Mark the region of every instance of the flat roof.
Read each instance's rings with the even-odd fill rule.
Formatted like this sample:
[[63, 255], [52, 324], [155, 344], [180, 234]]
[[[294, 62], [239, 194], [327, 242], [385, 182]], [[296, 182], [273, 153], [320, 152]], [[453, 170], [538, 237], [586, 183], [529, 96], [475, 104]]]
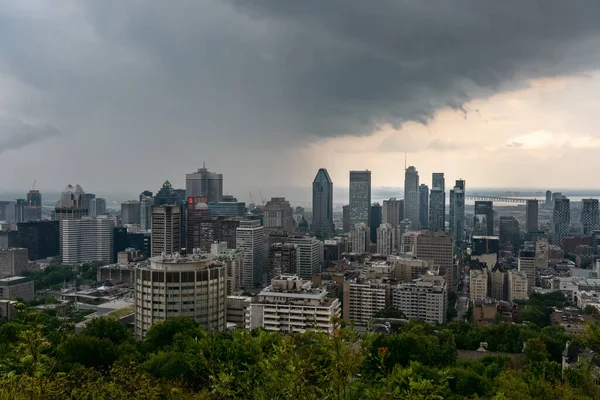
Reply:
[[9, 286], [32, 281], [29, 278], [20, 276], [13, 276], [15, 277], [10, 277], [2, 279], [0, 279], [0, 286]]

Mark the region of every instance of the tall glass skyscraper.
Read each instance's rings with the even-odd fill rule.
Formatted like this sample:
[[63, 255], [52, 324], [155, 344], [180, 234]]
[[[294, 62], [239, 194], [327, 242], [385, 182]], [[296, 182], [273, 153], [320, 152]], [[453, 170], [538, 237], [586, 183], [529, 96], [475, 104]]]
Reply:
[[581, 219], [581, 223], [584, 236], [588, 236], [592, 234], [593, 231], [599, 228], [599, 199], [583, 199], [582, 202]]
[[449, 222], [450, 225], [449, 230], [450, 234], [453, 235], [459, 247], [464, 239], [464, 232], [465, 224], [464, 226], [465, 212], [465, 180], [457, 180], [454, 187], [450, 192], [450, 199]]
[[419, 223], [420, 229], [428, 229], [429, 215], [429, 187], [425, 184], [421, 184], [419, 187]]
[[569, 232], [570, 218], [570, 201], [566, 196], [562, 196], [555, 198], [554, 202], [553, 217], [553, 224], [554, 242], [553, 244], [557, 245], [562, 246], [564, 238], [568, 236]]
[[318, 171], [313, 183], [312, 216], [311, 232], [312, 232], [320, 236], [327, 236], [335, 232], [335, 229], [333, 221], [333, 183], [326, 169], [322, 168]]
[[203, 167], [194, 172], [186, 175], [186, 198], [195, 197], [207, 197], [209, 202], [218, 202], [222, 201], [223, 193], [223, 175], [209, 171], [204, 165]]
[[404, 219], [407, 219], [411, 221], [411, 227], [414, 231], [419, 229], [420, 216], [419, 211], [420, 206], [419, 183], [419, 176], [415, 166], [409, 166], [405, 171], [404, 194]]
[[355, 225], [362, 223], [370, 224], [371, 191], [371, 172], [367, 170], [365, 171], [350, 171], [349, 206], [349, 220], [350, 224], [349, 229], [353, 230]]
[[429, 224], [428, 229], [432, 231], [445, 231], [445, 179], [443, 173], [432, 173], [432, 187], [429, 196]]

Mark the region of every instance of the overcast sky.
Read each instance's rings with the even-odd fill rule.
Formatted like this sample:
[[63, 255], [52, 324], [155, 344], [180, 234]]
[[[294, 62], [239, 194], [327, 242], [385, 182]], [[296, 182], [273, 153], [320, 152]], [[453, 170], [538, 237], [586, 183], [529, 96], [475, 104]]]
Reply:
[[279, 195], [276, 188], [309, 186], [319, 167], [327, 167], [336, 185], [347, 186], [349, 169], [371, 169], [375, 186], [403, 186], [404, 152], [428, 184], [433, 172], [445, 172], [447, 181], [465, 178], [469, 187], [599, 188], [596, 178], [600, 169], [600, 71], [600, 3], [596, 0], [189, 0], [154, 1], [140, 0], [0, 0], [0, 190], [26, 190], [36, 178], [40, 190], [59, 191], [68, 183], [79, 183], [90, 193], [156, 191], [165, 179], [183, 188], [185, 175], [203, 164], [225, 175], [225, 191], [243, 196], [250, 190]]

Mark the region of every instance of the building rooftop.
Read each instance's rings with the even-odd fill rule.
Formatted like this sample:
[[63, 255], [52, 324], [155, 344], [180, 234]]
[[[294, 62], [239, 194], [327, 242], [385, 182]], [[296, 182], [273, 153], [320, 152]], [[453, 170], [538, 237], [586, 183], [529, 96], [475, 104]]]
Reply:
[[22, 283], [29, 282], [30, 280], [29, 278], [25, 277], [17, 276], [13, 276], [15, 277], [10, 277], [2, 279], [0, 279], [0, 286], [10, 286]]

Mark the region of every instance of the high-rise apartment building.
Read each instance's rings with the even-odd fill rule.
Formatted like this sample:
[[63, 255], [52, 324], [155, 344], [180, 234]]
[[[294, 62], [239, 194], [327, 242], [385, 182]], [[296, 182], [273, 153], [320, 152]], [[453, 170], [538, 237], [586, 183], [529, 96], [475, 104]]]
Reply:
[[526, 273], [522, 271], [508, 271], [508, 282], [507, 284], [508, 288], [507, 293], [508, 291], [508, 301], [521, 300], [527, 300], [529, 292], [528, 283], [529, 279]]
[[96, 262], [94, 261], [109, 263], [113, 262], [114, 239], [113, 234], [114, 223], [112, 219], [100, 217], [95, 218], [86, 216], [80, 219], [66, 220], [62, 221], [61, 239], [63, 263], [68, 264], [76, 264], [84, 262]]
[[538, 200], [526, 200], [526, 232], [529, 233], [538, 232], [538, 226], [539, 204]]
[[186, 227], [187, 232], [186, 237], [186, 250], [191, 251], [194, 249], [200, 249], [205, 252], [207, 252], [209, 242], [202, 243], [202, 222], [210, 217], [206, 196], [188, 197], [187, 204], [187, 211], [186, 216], [187, 220]]
[[313, 182], [312, 215], [312, 222], [310, 231], [320, 236], [328, 236], [336, 231], [333, 221], [333, 183], [326, 169], [322, 167], [317, 173]]
[[600, 228], [599, 211], [599, 199], [582, 199], [581, 220], [582, 230], [584, 236], [590, 236], [592, 232]]
[[57, 256], [60, 254], [60, 232], [59, 221], [31, 221], [31, 222], [18, 223], [17, 227], [19, 247], [27, 248], [29, 255], [29, 259], [34, 261]]
[[210, 172], [204, 165], [203, 168], [198, 169], [197, 172], [186, 174], [186, 187], [185, 194], [186, 198], [193, 197], [207, 197], [209, 202], [221, 202], [223, 195], [223, 175], [221, 174]]
[[419, 187], [419, 229], [428, 229], [429, 219], [429, 187], [425, 184], [421, 184]]
[[123, 225], [133, 224], [138, 225], [140, 224], [140, 202], [136, 200], [129, 200], [121, 203], [121, 221]]
[[344, 282], [343, 288], [343, 317], [346, 322], [353, 322], [358, 325], [367, 325], [373, 318], [375, 313], [386, 308], [390, 305], [391, 297], [390, 285], [375, 282], [351, 280]]
[[320, 272], [321, 268], [321, 264], [323, 257], [323, 242], [313, 237], [293, 237], [289, 239], [289, 243], [297, 245], [297, 250], [298, 258], [296, 268], [296, 275], [305, 280], [311, 280], [313, 274]]
[[270, 246], [268, 259], [269, 267], [269, 280], [273, 279], [281, 275], [296, 275], [297, 271], [298, 251], [298, 245], [291, 243], [275, 243]]
[[360, 223], [355, 225], [354, 229], [350, 232], [351, 248], [352, 253], [365, 253], [369, 252], [370, 244], [370, 231], [368, 226], [364, 223]]
[[562, 246], [564, 238], [568, 236], [569, 232], [570, 220], [570, 203], [569, 199], [564, 196], [560, 195], [560, 197], [556, 198], [554, 202], [553, 217], [552, 224], [553, 222], [553, 234], [554, 244], [557, 245]]
[[533, 292], [536, 285], [537, 270], [536, 266], [535, 251], [527, 250], [521, 250], [519, 254], [518, 261], [518, 271], [522, 272], [526, 275], [527, 279], [527, 292], [528, 294]]
[[177, 204], [154, 206], [152, 208], [152, 223], [151, 221], [152, 242], [151, 246], [152, 256], [159, 256], [164, 253], [168, 255], [178, 253], [182, 249], [181, 234], [181, 207]]
[[18, 276], [22, 274], [27, 270], [28, 264], [28, 250], [25, 248], [11, 248], [9, 249], [0, 249], [0, 278], [4, 278], [12, 276]]
[[382, 223], [376, 230], [377, 240], [377, 253], [385, 255], [391, 255], [394, 251], [396, 244], [396, 236], [395, 238], [396, 231], [390, 224], [386, 223]]
[[371, 172], [367, 170], [368, 171], [350, 171], [349, 206], [349, 229], [352, 230], [357, 224], [362, 223], [369, 225], [370, 221], [371, 193]]
[[480, 236], [493, 236], [494, 232], [494, 220], [493, 201], [475, 201], [474, 211], [473, 230], [473, 235]]
[[236, 232], [236, 248], [243, 252], [243, 269], [242, 278], [244, 287], [253, 287], [255, 284], [262, 285], [267, 281], [267, 268], [268, 258], [264, 228], [258, 220], [245, 220], [240, 222]]
[[264, 208], [263, 221], [264, 230], [266, 235], [272, 233], [285, 232], [291, 234], [295, 232], [295, 225], [293, 217], [293, 210], [288, 201], [283, 197], [274, 197], [269, 201], [267, 202]]
[[383, 218], [382, 213], [382, 206], [378, 203], [373, 203], [370, 210], [371, 220], [369, 228], [370, 230], [370, 239], [372, 243], [377, 243], [377, 229], [382, 223]]
[[449, 232], [461, 246], [465, 238], [464, 236], [465, 224], [465, 180], [457, 180], [454, 187], [450, 192], [449, 225]]
[[194, 319], [206, 330], [223, 332], [226, 328], [227, 271], [224, 264], [216, 260], [212, 254], [193, 253], [183, 257], [178, 254], [152, 257], [149, 264], [141, 264], [135, 269], [134, 286], [135, 311], [134, 322], [135, 335], [139, 338], [143, 338], [151, 326], [157, 322], [179, 317], [186, 317]]
[[393, 290], [393, 304], [395, 308], [403, 312], [407, 319], [420, 319], [430, 323], [437, 323], [442, 324], [446, 322], [446, 312], [448, 307], [446, 282], [442, 277], [436, 276], [427, 277], [411, 282], [402, 283], [396, 286]]
[[420, 217], [419, 210], [420, 203], [419, 180], [418, 172], [414, 166], [410, 166], [405, 170], [404, 193], [404, 219], [410, 220], [412, 230], [419, 230], [419, 221]]
[[398, 200], [395, 198], [391, 198], [388, 200], [384, 200], [382, 210], [382, 222], [390, 224], [395, 230], [399, 227], [399, 222], [403, 219], [403, 215], [404, 209], [403, 200]]
[[434, 231], [445, 231], [445, 215], [446, 211], [445, 206], [445, 179], [443, 173], [432, 173], [432, 187], [429, 196], [429, 224], [428, 229]]

